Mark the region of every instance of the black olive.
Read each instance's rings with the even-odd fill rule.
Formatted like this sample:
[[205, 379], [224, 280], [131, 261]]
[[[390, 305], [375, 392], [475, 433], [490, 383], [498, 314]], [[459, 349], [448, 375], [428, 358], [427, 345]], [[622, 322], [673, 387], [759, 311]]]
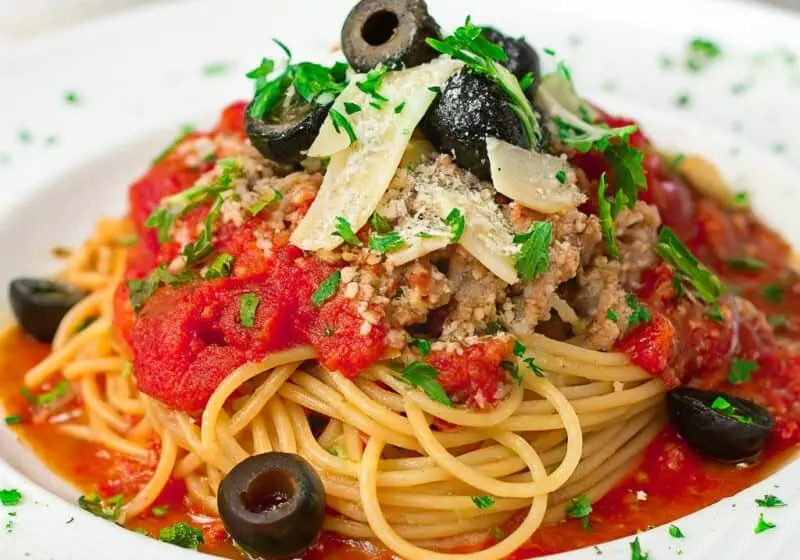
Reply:
[[438, 55], [425, 41], [429, 38], [441, 38], [439, 26], [429, 14], [425, 0], [362, 0], [349, 13], [342, 28], [341, 37], [342, 49], [349, 64], [358, 72], [366, 72], [383, 63], [390, 65], [401, 64], [408, 68], [430, 61]]
[[249, 457], [234, 467], [223, 479], [218, 491], [218, 507], [221, 518], [232, 539], [250, 553], [273, 559], [296, 558], [316, 539], [321, 530], [325, 512], [325, 492], [322, 481], [309, 463], [299, 456], [289, 453], [271, 452]]
[[18, 322], [26, 332], [38, 340], [44, 342], [51, 342], [57, 330], [60, 323], [68, 311], [86, 295], [73, 286], [48, 279], [30, 278], [17, 278], [11, 281], [9, 288], [9, 298], [12, 309]]
[[532, 147], [518, 116], [510, 109], [505, 92], [489, 78], [466, 70], [462, 71], [447, 80], [422, 122], [422, 130], [438, 151], [452, 155], [460, 166], [469, 170], [481, 179], [490, 180], [490, 168], [486, 148], [486, 137], [494, 137], [524, 148]]
[[501, 46], [508, 56], [508, 60], [502, 63], [506, 68], [520, 80], [528, 73], [532, 74], [534, 80], [533, 85], [526, 90], [526, 94], [532, 99], [535, 92], [535, 88], [539, 83], [541, 76], [539, 57], [537, 53], [529, 43], [523, 38], [514, 39], [491, 27], [483, 27], [483, 35], [490, 41]]
[[774, 417], [764, 408], [751, 401], [718, 392], [702, 390], [688, 387], [681, 387], [668, 392], [667, 402], [670, 419], [677, 430], [684, 440], [701, 453], [720, 462], [735, 463], [756, 460], [764, 449], [775, 423]]
[[329, 111], [329, 107], [305, 101], [298, 96], [289, 94], [289, 98], [278, 104], [269, 114], [262, 118], [256, 118], [251, 115], [249, 105], [245, 113], [245, 126], [246, 132], [253, 146], [267, 159], [280, 163], [291, 164], [300, 162], [304, 157], [304, 152], [310, 147], [317, 135]]

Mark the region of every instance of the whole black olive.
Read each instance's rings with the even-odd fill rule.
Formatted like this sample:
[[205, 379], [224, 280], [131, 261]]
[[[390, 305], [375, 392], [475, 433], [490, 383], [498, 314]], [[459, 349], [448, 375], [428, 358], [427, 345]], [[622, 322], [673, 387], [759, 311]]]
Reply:
[[9, 298], [12, 309], [18, 322], [26, 332], [38, 340], [51, 343], [60, 323], [68, 311], [86, 295], [74, 286], [48, 279], [30, 278], [17, 278], [11, 281], [9, 288]]
[[304, 152], [310, 147], [317, 135], [329, 111], [329, 107], [311, 102], [307, 102], [298, 96], [289, 94], [287, 99], [280, 103], [262, 118], [256, 118], [251, 115], [249, 105], [245, 113], [245, 130], [252, 144], [265, 158], [279, 163], [290, 164], [300, 162], [304, 157]]
[[508, 60], [502, 63], [506, 68], [520, 80], [528, 73], [532, 74], [534, 81], [531, 87], [526, 90], [528, 97], [532, 99], [541, 76], [539, 57], [537, 53], [529, 43], [523, 38], [514, 39], [491, 27], [483, 27], [483, 35], [490, 41], [502, 47], [508, 56]]
[[764, 449], [775, 423], [774, 417], [764, 408], [751, 401], [717, 392], [685, 387], [680, 387], [669, 392], [667, 396], [668, 411], [671, 421], [684, 440], [701, 453], [720, 462], [736, 463], [755, 460]]
[[300, 456], [287, 453], [271, 452], [249, 457], [234, 467], [223, 479], [218, 491], [218, 507], [221, 518], [232, 539], [250, 553], [273, 559], [293, 558], [299, 556], [315, 539], [321, 530], [325, 512], [325, 492], [322, 481], [312, 467]]
[[459, 165], [469, 170], [481, 179], [490, 180], [490, 168], [486, 148], [486, 137], [494, 137], [524, 148], [531, 147], [523, 126], [518, 117], [510, 107], [505, 94], [499, 86], [486, 76], [463, 70], [447, 80], [422, 122], [422, 130], [439, 152], [451, 154]]
[[349, 13], [342, 28], [341, 37], [342, 49], [349, 64], [358, 72], [366, 72], [381, 64], [401, 64], [408, 68], [430, 61], [439, 54], [426, 44], [427, 38], [441, 38], [439, 26], [429, 14], [425, 0], [362, 0]]

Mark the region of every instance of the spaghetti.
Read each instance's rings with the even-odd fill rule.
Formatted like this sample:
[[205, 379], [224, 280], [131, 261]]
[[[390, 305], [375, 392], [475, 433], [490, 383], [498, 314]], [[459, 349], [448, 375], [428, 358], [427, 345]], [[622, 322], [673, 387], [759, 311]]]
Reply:
[[[212, 515], [217, 513], [216, 493], [221, 480], [234, 465], [251, 455], [275, 450], [300, 454], [314, 466], [324, 482], [330, 511], [324, 528], [355, 538], [376, 538], [406, 559], [447, 558], [452, 555], [430, 551], [467, 546], [522, 512], [525, 517], [506, 538], [485, 550], [461, 557], [490, 560], [505, 557], [526, 542], [542, 523], [555, 523], [565, 516], [565, 504], [582, 493], [595, 502], [624, 476], [663, 424], [663, 383], [635, 366], [622, 354], [596, 352], [534, 334], [524, 338], [529, 353], [546, 372], [546, 378], [529, 375], [495, 408], [483, 413], [444, 406], [400, 381], [393, 369], [378, 363], [354, 381], [314, 363], [315, 349], [302, 345], [236, 368], [217, 388], [199, 417], [171, 410], [139, 392], [126, 359], [117, 351], [112, 333], [112, 297], [124, 272], [125, 251], [116, 241], [130, 228], [125, 220], [103, 220], [87, 243], [71, 257], [61, 279], [92, 290], [64, 319], [55, 338], [51, 355], [25, 375], [26, 386], [33, 389], [61, 374], [83, 401], [86, 423], [63, 423], [58, 428], [66, 435], [90, 440], [137, 459], [147, 458], [147, 440], [155, 436], [160, 440], [160, 455], [151, 480], [122, 508], [122, 522], [148, 510], [172, 477], [184, 478], [192, 500]], [[308, 419], [312, 412], [329, 420], [324, 430], [316, 436]], [[475, 507], [474, 496], [494, 496], [490, 512]], [[418, 456], [394, 458], [391, 449], [409, 450]], [[93, 319], [88, 328], [76, 333], [76, 326]], [[449, 426], [446, 430], [432, 431], [431, 423]]]

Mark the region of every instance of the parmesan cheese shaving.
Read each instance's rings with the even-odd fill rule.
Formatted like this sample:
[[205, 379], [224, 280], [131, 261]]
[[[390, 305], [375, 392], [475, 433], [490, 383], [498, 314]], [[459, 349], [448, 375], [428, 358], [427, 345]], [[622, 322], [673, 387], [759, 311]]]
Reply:
[[[401, 160], [412, 133], [436, 96], [430, 87], [440, 87], [463, 63], [442, 56], [432, 62], [406, 70], [387, 74], [380, 89], [380, 94], [389, 99], [380, 110], [370, 105], [371, 98], [354, 84], [360, 80], [355, 78], [334, 103], [333, 108], [345, 116], [344, 102], [354, 103], [360, 107], [360, 111], [347, 116], [358, 140], [350, 144], [346, 134], [336, 132], [329, 116], [308, 153], [313, 157], [332, 156], [319, 193], [306, 215], [292, 234], [290, 242], [305, 250], [335, 249], [343, 239], [333, 235], [335, 217], [344, 217], [356, 232], [365, 224], [381, 199]], [[404, 102], [403, 111], [396, 113], [394, 107]]]
[[486, 143], [492, 178], [495, 189], [502, 194], [531, 209], [547, 214], [561, 213], [577, 207], [585, 201], [587, 197], [577, 188], [575, 174], [567, 163], [566, 159], [521, 148], [495, 138], [487, 138]]

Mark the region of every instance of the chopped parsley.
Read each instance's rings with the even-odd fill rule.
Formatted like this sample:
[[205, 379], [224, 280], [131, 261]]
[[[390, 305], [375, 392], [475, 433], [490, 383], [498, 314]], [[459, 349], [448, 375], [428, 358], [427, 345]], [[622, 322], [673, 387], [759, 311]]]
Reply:
[[656, 251], [662, 259], [678, 271], [695, 289], [702, 300], [709, 304], [714, 303], [724, 290], [724, 286], [716, 275], [700, 263], [696, 258], [681, 242], [671, 229], [664, 225], [659, 234], [659, 241], [656, 247]]
[[260, 299], [256, 294], [250, 293], [245, 293], [240, 298], [240, 324], [244, 327], [249, 328], [253, 328], [257, 309], [260, 303]]
[[417, 348], [419, 352], [422, 357], [426, 357], [430, 353], [431, 349], [431, 345], [429, 340], [422, 338], [416, 338], [411, 341], [410, 346]]
[[182, 125], [178, 134], [163, 151], [156, 156], [152, 161], [152, 165], [156, 165], [162, 161], [181, 143], [190, 135], [195, 132], [195, 128], [191, 125]]
[[23, 420], [22, 421], [22, 417], [17, 415], [12, 415], [14, 416], [7, 416], [4, 420], [6, 425], [12, 425], [21, 424]]
[[439, 374], [438, 370], [429, 364], [419, 361], [413, 361], [402, 368], [402, 380], [414, 387], [420, 389], [432, 400], [448, 406], [453, 406], [452, 402], [442, 387], [436, 379]]
[[20, 392], [25, 400], [29, 403], [35, 406], [46, 406], [50, 405], [58, 399], [66, 395], [70, 386], [68, 380], [62, 379], [56, 384], [54, 388], [47, 392], [42, 394], [34, 394], [26, 387], [21, 387]]
[[565, 170], [562, 169], [557, 172], [556, 171], [555, 177], [558, 182], [562, 184], [566, 183], [567, 179], [567, 174]]
[[607, 186], [605, 173], [603, 173], [598, 184], [598, 216], [600, 220], [602, 234], [608, 256], [613, 259], [618, 259], [619, 255], [619, 249], [617, 243], [615, 224], [611, 203], [606, 197], [606, 192]]
[[649, 553], [642, 553], [641, 546], [639, 541], [638, 536], [633, 541], [629, 543], [631, 551], [631, 560], [649, 560]]
[[385, 235], [377, 236], [371, 236], [369, 240], [369, 248], [381, 254], [399, 249], [405, 246], [405, 242], [398, 232], [390, 232]]
[[756, 526], [754, 529], [754, 534], [759, 534], [776, 527], [776, 524], [768, 521], [764, 519], [764, 513], [760, 513], [758, 521]]
[[492, 497], [488, 496], [473, 496], [471, 499], [474, 504], [480, 509], [489, 509], [494, 505], [495, 501]]
[[526, 281], [532, 280], [547, 271], [550, 266], [549, 252], [552, 242], [553, 226], [552, 222], [545, 221], [541, 222], [533, 222], [528, 232], [514, 235], [514, 243], [521, 244], [519, 251], [514, 255], [515, 267], [521, 278]]
[[512, 361], [506, 360], [500, 361], [500, 366], [516, 381], [519, 386], [522, 382], [522, 377], [520, 373], [517, 365]]
[[740, 384], [749, 380], [752, 374], [758, 371], [759, 367], [757, 363], [753, 361], [734, 358], [727, 377], [729, 382], [733, 384]]
[[383, 80], [390, 69], [384, 65], [380, 65], [367, 73], [364, 81], [356, 83], [357, 88], [368, 95], [372, 98], [372, 103], [377, 103], [377, 109], [381, 109], [383, 103], [389, 102], [389, 99], [380, 94], [379, 90]]
[[462, 236], [465, 228], [465, 219], [463, 213], [457, 208], [453, 208], [449, 213], [444, 220], [445, 224], [451, 228], [451, 235], [450, 239], [451, 243], [458, 243]]
[[771, 314], [767, 316], [767, 320], [773, 329], [779, 329], [785, 327], [789, 319], [787, 315], [777, 314]]
[[761, 294], [764, 299], [772, 303], [779, 303], [783, 300], [785, 293], [785, 287], [776, 283], [768, 284], [763, 287], [761, 291]]
[[722, 54], [722, 50], [717, 43], [709, 39], [703, 38], [694, 38], [688, 46], [688, 52], [685, 64], [687, 69], [692, 72], [698, 72], [704, 69], [715, 60], [719, 58]]
[[169, 509], [169, 505], [163, 505], [161, 506], [156, 506], [151, 509], [151, 512], [154, 517], [161, 518], [165, 516]]
[[72, 90], [71, 90], [64, 93], [64, 101], [68, 104], [73, 105], [78, 105], [81, 101], [80, 97], [78, 93]]
[[351, 245], [358, 246], [362, 245], [360, 240], [353, 231], [349, 222], [344, 218], [340, 216], [335, 217], [335, 231], [333, 235], [341, 237], [345, 242]]
[[22, 500], [22, 495], [19, 490], [15, 489], [0, 489], [0, 503], [4, 506], [17, 506]]
[[86, 511], [105, 520], [116, 522], [119, 518], [123, 502], [123, 494], [118, 494], [103, 502], [98, 494], [92, 492], [92, 494], [80, 496], [78, 502], [79, 506]]
[[124, 234], [126, 235], [121, 235], [115, 239], [115, 243], [121, 246], [126, 247], [131, 247], [137, 244], [140, 239], [138, 235], [134, 234]]
[[612, 169], [615, 182], [615, 194], [612, 206], [612, 215], [615, 219], [623, 208], [633, 209], [638, 199], [638, 192], [647, 189], [647, 185], [643, 165], [644, 152], [629, 145], [627, 139], [618, 143], [611, 144], [602, 150], [604, 157]]
[[391, 231], [392, 227], [389, 221], [378, 212], [373, 213], [368, 222], [371, 228], [380, 234], [385, 234]]
[[726, 261], [727, 265], [735, 270], [742, 271], [759, 271], [767, 268], [767, 264], [757, 258], [749, 257], [738, 257], [736, 258], [731, 258]]
[[184, 522], [179, 522], [172, 526], [162, 528], [159, 533], [159, 540], [178, 546], [182, 548], [197, 550], [200, 545], [204, 543], [203, 535], [203, 531]]
[[691, 98], [688, 92], [682, 92], [676, 97], [675, 102], [675, 106], [683, 108], [688, 107], [691, 103]]
[[226, 253], [221, 253], [215, 257], [215, 258], [202, 273], [202, 278], [207, 280], [223, 278], [230, 276], [234, 259], [233, 255]]
[[316, 307], [320, 307], [326, 301], [332, 297], [337, 293], [341, 279], [341, 271], [337, 270], [323, 281], [311, 297], [312, 304]]
[[675, 525], [670, 525], [668, 529], [670, 536], [677, 539], [681, 539], [685, 538], [685, 536], [682, 532], [680, 528]]
[[331, 119], [332, 124], [336, 133], [341, 133], [342, 129], [347, 135], [351, 144], [357, 141], [357, 137], [355, 132], [347, 118], [338, 111], [332, 108], [329, 112], [329, 116]]
[[272, 196], [262, 198], [253, 204], [247, 207], [246, 210], [253, 216], [257, 215], [263, 210], [272, 204], [282, 199], [283, 195], [278, 191], [274, 190], [271, 195]]
[[185, 266], [190, 267], [209, 256], [214, 250], [212, 242], [213, 234], [212, 230], [214, 222], [220, 213], [224, 199], [218, 196], [208, 213], [204, 221], [204, 227], [201, 233], [194, 242], [187, 243], [182, 250], [182, 255], [185, 259]]
[[406, 103], [405, 101], [401, 103], [394, 108], [394, 113], [397, 114], [401, 113], [404, 109], [406, 105]]
[[625, 143], [629, 136], [638, 130], [638, 125], [628, 125], [620, 127], [611, 128], [604, 124], [589, 123], [577, 117], [568, 119], [556, 115], [554, 121], [556, 125], [559, 138], [563, 143], [573, 147], [581, 153], [586, 153], [594, 149], [603, 152], [611, 146], [612, 140], [618, 140]]
[[361, 106], [355, 103], [351, 102], [344, 102], [344, 108], [347, 115], [355, 114], [356, 113], [362, 111]]
[[618, 315], [615, 310], [609, 308], [606, 313], [606, 315], [607, 319], [612, 320], [610, 321], [617, 322], [618, 320]]
[[134, 310], [138, 312], [148, 298], [152, 296], [159, 287], [167, 285], [172, 286], [176, 286], [184, 284], [192, 280], [193, 276], [190, 272], [185, 270], [173, 275], [167, 270], [166, 265], [162, 264], [151, 272], [149, 275], [141, 279], [133, 279], [126, 282], [129, 292], [129, 299]]
[[210, 77], [223, 75], [230, 70], [230, 65], [228, 62], [221, 61], [209, 63], [204, 65], [202, 69], [202, 73], [206, 76]]
[[488, 77], [502, 89], [508, 100], [508, 106], [518, 117], [528, 139], [532, 145], [536, 145], [541, 135], [540, 127], [535, 113], [516, 77], [500, 64], [509, 59], [502, 47], [489, 41], [483, 34], [481, 28], [472, 24], [468, 16], [464, 25], [458, 28], [449, 36], [441, 40], [429, 37], [426, 41], [433, 49], [465, 63], [470, 70]]
[[485, 334], [496, 334], [501, 332], [505, 332], [506, 330], [500, 321], [495, 320], [487, 324]]
[[626, 302], [631, 309], [631, 313], [628, 318], [628, 324], [629, 328], [633, 328], [641, 324], [645, 324], [651, 322], [651, 314], [649, 310], [641, 304], [641, 302], [632, 294], [628, 294], [626, 297]]
[[715, 303], [708, 308], [704, 314], [705, 317], [711, 319], [720, 323], [724, 323], [725, 317], [723, 311], [719, 304]]
[[30, 131], [25, 129], [19, 131], [18, 138], [19, 142], [25, 144], [29, 144], [33, 141], [33, 137]]
[[592, 511], [592, 507], [588, 498], [585, 494], [581, 494], [573, 499], [565, 505], [566, 514], [571, 518], [580, 519], [582, 526], [585, 531], [591, 530], [591, 526], [589, 518]]
[[[515, 339], [513, 347], [512, 353], [517, 357], [538, 377], [544, 377], [544, 372], [535, 362], [534, 357], [526, 357], [527, 347], [520, 341]], [[502, 363], [504, 369], [513, 375], [518, 382], [523, 381], [515, 365], [510, 362], [505, 362], [514, 368], [510, 368]]]
[[763, 498], [754, 500], [759, 507], [769, 508], [786, 507], [787, 505], [785, 502], [773, 495], [766, 494]]
[[722, 414], [745, 424], [752, 424], [752, 418], [737, 414], [737, 410], [728, 400], [721, 396], [717, 396], [714, 400], [711, 405], [712, 410], [714, 410]]

